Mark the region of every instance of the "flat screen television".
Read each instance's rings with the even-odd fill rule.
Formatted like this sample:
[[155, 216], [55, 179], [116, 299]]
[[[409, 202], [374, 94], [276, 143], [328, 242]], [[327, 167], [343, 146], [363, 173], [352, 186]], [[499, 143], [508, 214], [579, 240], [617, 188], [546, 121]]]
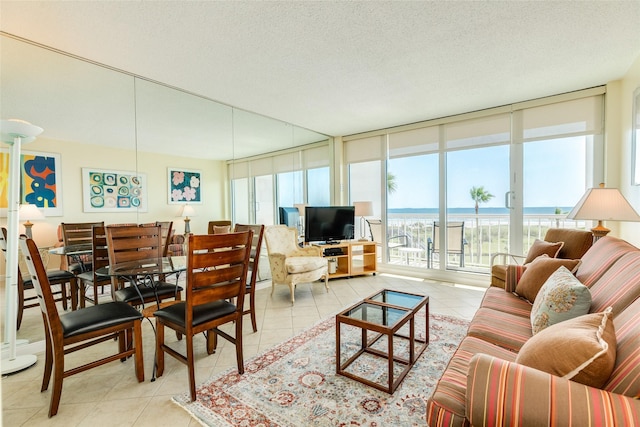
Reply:
[[320, 242], [333, 243], [342, 240], [346, 240], [353, 239], [354, 233], [355, 207], [351, 206], [347, 206], [313, 207], [307, 206], [305, 210], [305, 215], [304, 219], [305, 223], [305, 242]]
[[279, 223], [286, 225], [289, 227], [298, 227], [299, 219], [299, 213], [298, 208], [294, 207], [279, 207]]

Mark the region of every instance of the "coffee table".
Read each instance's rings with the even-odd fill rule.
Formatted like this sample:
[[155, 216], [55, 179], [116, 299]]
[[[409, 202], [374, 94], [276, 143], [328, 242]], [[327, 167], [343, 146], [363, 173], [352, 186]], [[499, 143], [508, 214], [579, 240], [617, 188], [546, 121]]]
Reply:
[[[345, 376], [382, 391], [392, 394], [396, 389], [428, 345], [429, 341], [429, 321], [428, 296], [413, 294], [394, 290], [384, 289], [366, 298], [336, 315], [336, 373]], [[358, 369], [348, 370], [351, 365], [367, 354], [386, 359], [387, 363], [387, 379], [386, 383], [365, 377], [356, 373]], [[345, 361], [341, 361], [341, 329], [343, 325], [349, 325], [361, 329], [361, 337], [359, 349]], [[425, 339], [416, 338], [415, 323], [415, 316], [421, 309], [425, 309]], [[398, 344], [400, 340], [404, 340], [407, 347], [401, 356], [394, 353], [394, 341]], [[383, 337], [387, 338], [386, 348], [377, 342]], [[395, 371], [398, 366], [402, 369], [397, 376]], [[405, 325], [408, 325], [408, 336], [406, 332]], [[369, 332], [374, 332], [371, 338]]]

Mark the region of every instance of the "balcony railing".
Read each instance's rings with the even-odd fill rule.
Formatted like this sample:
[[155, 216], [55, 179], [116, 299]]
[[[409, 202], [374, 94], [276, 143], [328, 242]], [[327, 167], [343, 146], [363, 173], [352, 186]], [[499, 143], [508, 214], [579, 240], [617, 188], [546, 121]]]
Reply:
[[[464, 253], [464, 267], [460, 267], [460, 261], [456, 255], [449, 255], [448, 263], [451, 268], [477, 272], [489, 272], [491, 255], [498, 252], [509, 252], [509, 244], [510, 234], [509, 225], [510, 219], [508, 215], [453, 215], [448, 215], [448, 221], [453, 222], [464, 221], [464, 235], [466, 242]], [[389, 264], [406, 264], [416, 267], [428, 268], [428, 242], [433, 239], [433, 224], [440, 219], [433, 215], [412, 215], [392, 214], [388, 217], [388, 236], [405, 235], [410, 236], [410, 247], [414, 249], [409, 251], [398, 248], [389, 249]], [[565, 215], [537, 215], [523, 216], [523, 250], [525, 254], [535, 239], [543, 239], [549, 228], [565, 228], [588, 229], [587, 221], [578, 221], [567, 219]], [[439, 260], [436, 253], [432, 268], [439, 268]]]

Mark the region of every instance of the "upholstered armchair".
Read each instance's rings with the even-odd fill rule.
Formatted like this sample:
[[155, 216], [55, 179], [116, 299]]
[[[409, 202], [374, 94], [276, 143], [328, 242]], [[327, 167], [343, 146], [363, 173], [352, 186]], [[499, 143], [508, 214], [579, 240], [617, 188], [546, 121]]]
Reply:
[[568, 259], [580, 259], [592, 245], [593, 241], [593, 234], [589, 231], [573, 229], [555, 228], [550, 228], [545, 235], [544, 241], [536, 241], [529, 250], [528, 255], [517, 255], [506, 253], [496, 253], [491, 256], [491, 285], [506, 289], [506, 282], [515, 283], [522, 274], [526, 268], [526, 264], [534, 260], [537, 256], [544, 255], [557, 258]]
[[297, 283], [309, 283], [324, 278], [325, 287], [328, 293], [328, 266], [327, 259], [322, 258], [322, 249], [316, 246], [298, 247], [297, 231], [284, 225], [267, 226], [264, 233], [272, 277], [272, 296], [276, 284], [287, 284], [290, 289], [292, 305], [295, 301], [294, 291]]

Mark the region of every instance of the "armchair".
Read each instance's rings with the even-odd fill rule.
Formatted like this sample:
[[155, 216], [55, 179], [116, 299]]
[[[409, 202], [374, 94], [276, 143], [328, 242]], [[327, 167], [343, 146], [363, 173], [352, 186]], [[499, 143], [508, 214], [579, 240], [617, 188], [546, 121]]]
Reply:
[[[582, 257], [593, 244], [593, 234], [589, 231], [573, 229], [551, 228], [545, 233], [544, 242], [553, 243], [563, 242], [556, 255], [557, 258], [568, 259], [581, 259]], [[492, 255], [490, 262], [491, 278], [491, 285], [504, 288], [507, 276], [518, 277], [522, 274], [524, 270], [522, 266], [527, 261], [532, 261], [531, 257], [536, 254], [523, 255], [499, 252]]]
[[266, 226], [264, 234], [272, 276], [272, 296], [276, 284], [284, 284], [289, 285], [292, 305], [295, 301], [294, 291], [297, 284], [310, 282], [324, 278], [325, 287], [328, 293], [328, 260], [322, 257], [322, 250], [316, 246], [298, 247], [297, 231], [284, 225]]

